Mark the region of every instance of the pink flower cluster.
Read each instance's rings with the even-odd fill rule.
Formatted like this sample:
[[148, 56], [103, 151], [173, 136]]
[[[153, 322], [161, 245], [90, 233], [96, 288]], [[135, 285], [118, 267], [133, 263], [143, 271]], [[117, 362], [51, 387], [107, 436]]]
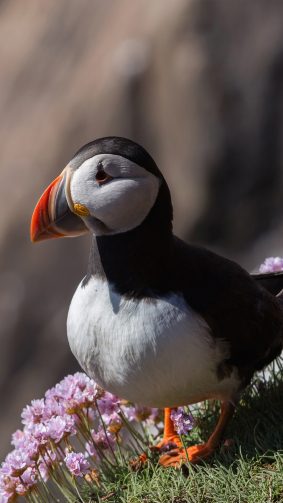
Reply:
[[[72, 473], [76, 474], [75, 461], [77, 458], [77, 466], [81, 467], [80, 473], [84, 473], [88, 465], [87, 461], [83, 462], [83, 454], [71, 452], [62, 460], [60, 456], [60, 449], [55, 449], [58, 444], [63, 441], [67, 442], [69, 437], [76, 435], [80, 426], [80, 412], [95, 404], [96, 400], [101, 399], [103, 392], [96, 384], [83, 373], [76, 373], [65, 378], [53, 388], [47, 391], [44, 399], [33, 400], [30, 405], [26, 406], [21, 415], [24, 428], [15, 432], [12, 437], [13, 451], [8, 454], [0, 469], [0, 503], [9, 502], [18, 495], [25, 495], [38, 483], [39, 479], [47, 481], [54, 466], [58, 463], [64, 461]], [[116, 398], [112, 400], [117, 402]]]
[[283, 258], [279, 257], [269, 257], [265, 259], [265, 261], [260, 265], [259, 272], [262, 273], [266, 273], [283, 271]]
[[70, 452], [71, 453], [67, 453], [64, 459], [65, 462], [67, 467], [72, 475], [79, 477], [83, 477], [86, 473], [88, 473], [90, 467], [90, 463], [88, 461], [82, 453]]
[[[59, 476], [61, 472], [65, 470], [73, 476], [75, 489], [71, 487], [68, 491], [77, 490], [77, 480], [92, 472], [103, 457], [104, 463], [108, 461], [105, 451], [109, 457], [122, 439], [120, 432], [124, 426], [125, 422], [145, 421], [149, 424], [157, 424], [160, 419], [157, 409], [135, 407], [127, 403], [122, 404], [118, 398], [110, 393], [104, 391], [92, 380], [83, 373], [77, 373], [66, 377], [54, 387], [46, 392], [44, 399], [32, 400], [31, 404], [26, 406], [21, 413], [23, 429], [15, 432], [12, 437], [13, 451], [8, 454], [0, 469], [0, 503], [7, 503], [13, 501], [18, 496], [24, 496], [28, 499], [35, 489], [37, 495], [42, 485], [55, 481], [57, 487], [61, 484]], [[85, 452], [77, 452], [76, 446], [80, 444], [85, 447]], [[42, 497], [39, 501], [45, 501], [43, 490]]]

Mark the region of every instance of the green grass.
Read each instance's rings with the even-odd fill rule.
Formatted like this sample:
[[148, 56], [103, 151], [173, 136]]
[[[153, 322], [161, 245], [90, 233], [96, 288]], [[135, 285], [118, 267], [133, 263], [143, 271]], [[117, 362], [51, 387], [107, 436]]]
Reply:
[[[92, 494], [88, 487], [84, 487], [84, 500], [89, 503], [106, 501], [108, 503], [248, 503], [283, 503], [283, 369], [281, 360], [278, 368], [272, 367], [269, 380], [264, 376], [260, 376], [246, 392], [227, 431], [226, 438], [233, 439], [235, 443], [228, 449], [222, 446], [208, 462], [197, 465], [184, 466], [183, 470], [163, 469], [153, 459], [140, 471], [134, 473], [126, 463], [120, 465], [112, 476], [102, 479], [101, 489]], [[218, 406], [207, 403], [199, 407], [195, 412], [197, 419], [197, 427], [188, 438], [188, 444], [204, 441], [212, 429], [218, 414]]]

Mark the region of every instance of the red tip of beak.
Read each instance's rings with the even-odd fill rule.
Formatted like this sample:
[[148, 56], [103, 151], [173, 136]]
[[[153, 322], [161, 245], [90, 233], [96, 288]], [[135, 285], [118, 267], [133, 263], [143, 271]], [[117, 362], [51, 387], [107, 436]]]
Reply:
[[52, 193], [56, 188], [62, 177], [60, 174], [47, 188], [42, 195], [37, 204], [34, 210], [32, 217], [30, 231], [31, 242], [36, 242], [47, 239], [52, 238], [58, 237], [62, 237], [63, 235], [55, 229], [52, 221], [51, 212], [50, 201], [52, 201]]

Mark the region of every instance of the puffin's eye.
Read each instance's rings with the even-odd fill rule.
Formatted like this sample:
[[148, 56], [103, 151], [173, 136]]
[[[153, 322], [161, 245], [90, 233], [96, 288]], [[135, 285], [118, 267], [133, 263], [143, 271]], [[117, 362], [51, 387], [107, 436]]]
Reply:
[[96, 174], [95, 178], [99, 185], [101, 185], [107, 182], [112, 179], [112, 177], [106, 173], [103, 169], [100, 169]]

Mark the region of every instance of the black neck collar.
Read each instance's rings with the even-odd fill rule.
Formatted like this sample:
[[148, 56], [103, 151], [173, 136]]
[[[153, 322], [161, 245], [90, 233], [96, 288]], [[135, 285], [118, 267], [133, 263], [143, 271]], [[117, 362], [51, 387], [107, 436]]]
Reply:
[[85, 285], [91, 276], [98, 275], [105, 278], [121, 294], [140, 297], [163, 293], [167, 290], [168, 278], [170, 274], [173, 242], [172, 225], [172, 206], [169, 191], [166, 184], [162, 184], [156, 201], [148, 216], [140, 226], [128, 232], [113, 235], [93, 237], [88, 274], [85, 279]]

